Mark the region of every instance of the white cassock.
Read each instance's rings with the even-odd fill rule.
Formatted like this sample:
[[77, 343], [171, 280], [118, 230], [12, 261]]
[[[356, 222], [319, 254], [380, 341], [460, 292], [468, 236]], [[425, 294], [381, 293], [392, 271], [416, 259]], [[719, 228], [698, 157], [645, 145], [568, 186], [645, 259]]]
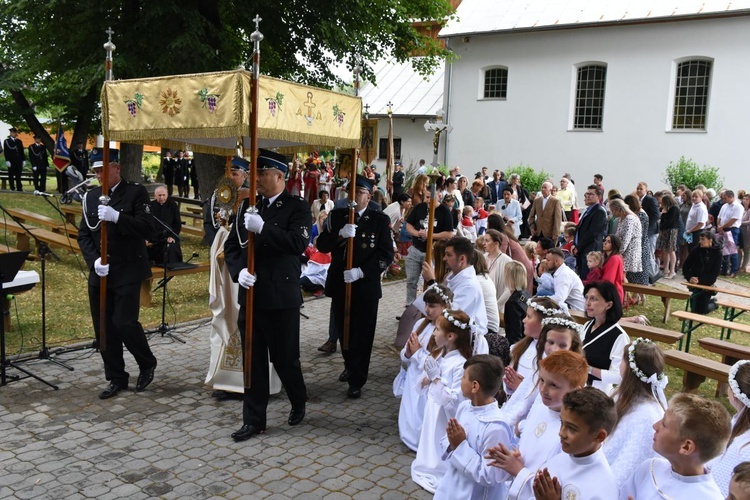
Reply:
[[[723, 454], [710, 461], [707, 465], [710, 470], [713, 477], [722, 493], [723, 497], [728, 496], [728, 489], [734, 467], [743, 462], [750, 461], [750, 447], [746, 445], [750, 444], [750, 429], [733, 439]], [[736, 423], [739, 414], [735, 414], [732, 420], [732, 428]]]
[[[400, 438], [405, 445], [413, 451], [417, 451], [424, 416], [427, 397], [426, 391], [421, 387], [421, 382], [426, 376], [422, 366], [428, 354], [426, 347], [434, 331], [434, 325], [428, 324], [420, 334], [419, 339], [421, 347], [409, 358], [405, 357], [406, 346], [402, 349], [401, 356], [402, 368], [394, 384], [394, 394], [396, 390], [396, 383], [400, 384], [402, 388], [398, 420]], [[424, 318], [415, 323], [415, 331], [428, 319]]]
[[619, 420], [613, 433], [607, 437], [602, 448], [608, 462], [616, 465], [613, 470], [618, 487], [622, 486], [636, 467], [646, 460], [658, 456], [653, 449], [654, 423], [662, 419], [665, 411], [655, 399], [635, 401], [627, 413]]
[[[562, 451], [545, 464], [551, 477], [556, 477], [560, 483], [562, 490], [561, 498], [568, 500], [607, 500], [617, 498], [618, 490], [615, 478], [601, 448], [591, 455], [584, 457], [575, 457]], [[644, 498], [639, 495], [634, 498], [641, 500]], [[523, 498], [533, 498], [533, 492], [531, 497], [520, 497]], [[672, 498], [686, 498], [677, 496]]]
[[[537, 359], [537, 341], [535, 338], [529, 345], [519, 359], [518, 367], [515, 371], [525, 379], [534, 377], [536, 371]], [[504, 387], [506, 394], [513, 394], [514, 391], [509, 390], [507, 386], [504, 383]]]
[[[229, 271], [224, 262], [223, 255], [224, 244], [229, 234], [225, 227], [220, 227], [211, 246], [210, 258], [209, 305], [212, 312], [210, 340], [211, 354], [209, 369], [204, 383], [217, 390], [239, 393], [244, 393], [243, 369], [241, 340], [237, 322], [239, 313], [238, 294], [238, 284], [232, 281]], [[281, 391], [281, 381], [269, 361], [269, 388], [271, 395]]]
[[501, 443], [510, 448], [512, 429], [500, 419], [499, 409], [494, 401], [490, 404], [476, 407], [469, 401], [463, 401], [459, 406], [455, 417], [466, 432], [466, 438], [454, 451], [448, 451], [449, 443], [447, 435], [441, 440], [444, 451], [443, 459], [449, 462], [450, 466], [438, 485], [434, 498], [438, 500], [466, 499], [477, 500], [489, 498], [506, 498], [507, 483], [501, 478], [503, 471], [489, 465], [489, 461], [485, 458], [489, 448]]
[[534, 495], [532, 489], [534, 477], [538, 469], [554, 456], [561, 452], [561, 447], [559, 435], [560, 425], [560, 413], [545, 407], [539, 396], [531, 409], [527, 418], [523, 423], [518, 448], [524, 461], [524, 467], [515, 478], [508, 475], [508, 479], [512, 480], [508, 494], [509, 498], [529, 498]]
[[426, 389], [427, 395], [424, 417], [416, 457], [411, 466], [411, 474], [413, 481], [431, 493], [435, 493], [438, 483], [447, 470], [447, 463], [442, 460], [443, 451], [440, 442], [445, 435], [449, 418], [455, 417], [458, 405], [464, 398], [461, 389], [461, 380], [464, 371], [463, 366], [466, 360], [458, 350], [454, 350], [439, 359], [441, 371], [440, 383], [430, 383]]
[[619, 499], [627, 500], [630, 495], [638, 500], [652, 500], [668, 498], [676, 499], [724, 500], [724, 496], [708, 470], [704, 468], [704, 474], [696, 476], [681, 476], [673, 471], [670, 463], [662, 457], [646, 460], [635, 469], [628, 480], [620, 489]]
[[513, 428], [520, 422], [525, 419], [528, 415], [539, 394], [537, 384], [538, 374], [534, 373], [530, 376], [525, 376], [517, 388], [503, 405], [500, 410], [502, 420]]

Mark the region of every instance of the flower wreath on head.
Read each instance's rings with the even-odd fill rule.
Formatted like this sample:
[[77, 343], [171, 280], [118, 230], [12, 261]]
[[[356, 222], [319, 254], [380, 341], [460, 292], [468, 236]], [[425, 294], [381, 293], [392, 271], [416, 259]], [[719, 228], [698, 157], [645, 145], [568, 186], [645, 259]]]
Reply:
[[563, 310], [559, 308], [546, 308], [540, 304], [534, 301], [533, 298], [529, 298], [526, 302], [528, 307], [530, 307], [536, 311], [546, 316], [551, 316], [557, 314], [564, 314]]
[[436, 283], [433, 283], [433, 284], [429, 286], [427, 290], [431, 289], [435, 291], [441, 299], [446, 306], [450, 306], [451, 305], [451, 301], [449, 297], [442, 290], [440, 285]]
[[570, 318], [556, 317], [548, 317], [543, 319], [541, 323], [543, 327], [549, 325], [558, 325], [576, 331], [579, 335], [583, 327], [578, 323]]
[[628, 348], [628, 360], [631, 371], [637, 376], [640, 381], [651, 385], [652, 393], [657, 400], [665, 409], [667, 406], [666, 398], [664, 394], [664, 390], [668, 383], [668, 377], [663, 373], [654, 373], [648, 376], [637, 366], [635, 356], [636, 346], [640, 343], [654, 343], [650, 340], [638, 336], [631, 344]]
[[729, 385], [733, 392], [735, 397], [747, 407], [750, 408], [750, 398], [745, 394], [741, 390], [736, 380], [736, 376], [740, 366], [750, 362], [750, 360], [740, 360], [733, 365], [730, 370], [728, 377], [728, 381]]
[[468, 323], [461, 322], [451, 315], [447, 308], [442, 311], [442, 315], [452, 324], [457, 327], [463, 330], [469, 329], [470, 332], [473, 336], [477, 331], [478, 326], [473, 319], [469, 319]]

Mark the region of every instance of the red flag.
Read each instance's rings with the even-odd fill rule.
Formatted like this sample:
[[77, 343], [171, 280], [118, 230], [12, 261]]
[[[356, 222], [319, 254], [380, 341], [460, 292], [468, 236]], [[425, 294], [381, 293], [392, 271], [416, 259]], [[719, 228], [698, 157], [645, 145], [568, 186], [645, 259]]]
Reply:
[[53, 163], [59, 172], [63, 172], [70, 163], [71, 162], [66, 140], [63, 133], [61, 122], [58, 122], [58, 130], [53, 157]]

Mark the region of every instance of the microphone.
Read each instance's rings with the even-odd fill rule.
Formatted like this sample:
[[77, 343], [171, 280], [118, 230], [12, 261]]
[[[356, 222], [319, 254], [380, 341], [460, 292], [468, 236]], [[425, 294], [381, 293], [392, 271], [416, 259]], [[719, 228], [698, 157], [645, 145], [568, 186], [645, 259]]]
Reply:
[[48, 193], [36, 190], [32, 193], [36, 196], [50, 197], [54, 197], [55, 195]]

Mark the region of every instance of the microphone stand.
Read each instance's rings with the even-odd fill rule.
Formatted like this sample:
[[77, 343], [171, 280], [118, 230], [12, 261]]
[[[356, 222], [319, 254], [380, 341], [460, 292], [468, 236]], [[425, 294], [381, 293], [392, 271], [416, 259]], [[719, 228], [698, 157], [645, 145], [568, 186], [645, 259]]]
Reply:
[[[159, 333], [162, 337], [167, 336], [184, 344], [186, 344], [185, 340], [173, 334], [165, 319], [166, 309], [167, 287], [168, 282], [171, 278], [167, 278], [168, 260], [168, 252], [170, 243], [166, 239], [164, 243], [163, 264], [163, 278], [154, 291], [160, 287], [162, 288], [162, 300], [161, 323], [158, 328], [145, 332], [149, 334]], [[171, 236], [178, 242], [181, 240], [180, 236], [172, 230], [172, 228], [159, 218], [152, 213], [152, 218], [160, 224], [166, 232], [167, 238]]]

